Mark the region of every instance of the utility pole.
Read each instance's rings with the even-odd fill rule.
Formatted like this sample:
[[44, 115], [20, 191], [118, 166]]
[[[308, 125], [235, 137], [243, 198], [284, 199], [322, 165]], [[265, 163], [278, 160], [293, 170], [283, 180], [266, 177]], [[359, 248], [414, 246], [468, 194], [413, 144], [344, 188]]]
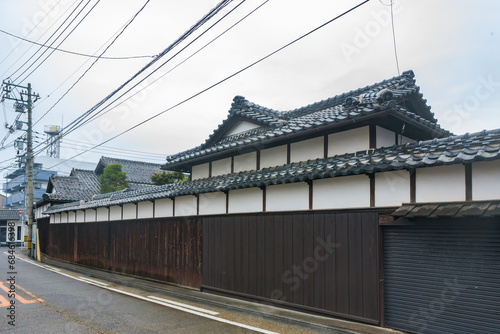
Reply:
[[[4, 84], [2, 100], [7, 99], [16, 101], [15, 106], [17, 112], [23, 113], [25, 107], [27, 110], [27, 151], [25, 171], [26, 187], [26, 203], [25, 203], [27, 215], [28, 235], [28, 248], [29, 254], [33, 257], [34, 253], [32, 247], [33, 221], [34, 221], [33, 202], [33, 157], [32, 128], [32, 110], [33, 104], [39, 97], [39, 95], [32, 93], [31, 83], [28, 83], [27, 87], [13, 84], [10, 80], [4, 80], [3, 83]], [[20, 88], [21, 90], [19, 99], [12, 94], [12, 87]], [[16, 125], [16, 129], [22, 129], [22, 122], [19, 122], [20, 126]], [[19, 117], [16, 118], [16, 124], [18, 121]]]

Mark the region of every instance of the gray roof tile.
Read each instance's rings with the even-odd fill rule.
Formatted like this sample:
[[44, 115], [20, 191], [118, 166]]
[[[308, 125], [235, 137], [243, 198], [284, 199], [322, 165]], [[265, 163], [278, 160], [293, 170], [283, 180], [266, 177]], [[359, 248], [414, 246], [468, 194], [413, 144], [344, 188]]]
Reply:
[[[450, 136], [450, 132], [440, 128], [437, 122], [419, 91], [419, 87], [415, 85], [414, 75], [412, 71], [407, 71], [401, 75], [370, 86], [346, 93], [300, 108], [284, 112], [272, 110], [252, 103], [239, 96], [235, 97], [227, 118], [202, 145], [167, 157], [167, 162], [162, 167], [166, 169], [173, 165], [181, 163], [213, 153], [220, 152], [237, 147], [243, 147], [262, 141], [298, 134], [313, 128], [328, 126], [333, 126], [342, 121], [349, 119], [355, 119], [362, 116], [375, 114], [382, 111], [392, 112], [412, 119], [436, 133], [439, 137]], [[219, 139], [222, 129], [233, 123], [235, 116], [257, 121], [263, 126], [248, 131]], [[419, 115], [409, 111], [404, 102], [410, 97], [420, 104]]]
[[313, 160], [254, 171], [243, 172], [161, 186], [154, 186], [134, 191], [121, 191], [96, 197], [96, 200], [87, 202], [82, 205], [78, 202], [71, 206], [55, 206], [48, 210], [48, 213], [63, 211], [68, 208], [79, 209], [92, 208], [129, 203], [196, 194], [295, 182], [332, 177], [406, 169], [436, 166], [441, 165], [460, 164], [465, 162], [500, 159], [500, 129], [418, 142], [336, 156], [324, 159]]

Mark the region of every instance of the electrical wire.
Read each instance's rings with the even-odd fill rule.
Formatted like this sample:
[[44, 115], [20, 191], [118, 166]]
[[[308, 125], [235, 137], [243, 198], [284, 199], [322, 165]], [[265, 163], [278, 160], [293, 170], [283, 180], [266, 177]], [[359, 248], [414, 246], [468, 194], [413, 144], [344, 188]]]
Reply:
[[[25, 37], [28, 37], [38, 26], [41, 22], [43, 22], [50, 13], [62, 0], [58, 0], [56, 4], [48, 11], [46, 13], [44, 17], [38, 21], [26, 35]], [[14, 46], [10, 52], [4, 57], [2, 61], [0, 61], [0, 65], [7, 59], [10, 57], [10, 56], [17, 48], [21, 43], [21, 41], [19, 41], [16, 46]]]
[[121, 30], [112, 41], [104, 50], [84, 72], [56, 102], [33, 124], [35, 125], [49, 113], [78, 83], [91, 69], [101, 58], [101, 57], [116, 41], [124, 32], [130, 25], [135, 19], [143, 10], [150, 1], [151, 0], [147, 0], [144, 4], [133, 16], [128, 22]]
[[13, 37], [29, 43], [57, 51], [69, 54], [91, 58], [97, 58], [109, 60], [126, 60], [133, 59], [148, 58], [152, 58], [156, 55], [150, 56], [152, 55], [131, 56], [113, 57], [101, 57], [93, 55], [76, 52], [58, 48], [50, 46], [29, 40], [25, 38], [21, 37], [0, 29], [0, 32]]
[[[37, 41], [41, 39], [44, 35], [48, 33], [53, 26], [65, 15], [78, 0], [75, 0], [54, 22], [42, 33], [40, 37], [37, 38]], [[10, 69], [18, 63], [21, 59], [21, 57], [20, 57], [10, 65], [0, 76], [0, 77], [4, 77], [6, 73], [10, 71]], [[27, 54], [31, 49], [34, 45], [30, 45], [30, 47], [23, 54]], [[55, 6], [51, 9], [51, 10], [56, 7]], [[27, 36], [32, 32], [30, 30], [30, 32]], [[39, 22], [39, 23], [43, 21], [43, 20]], [[14, 50], [13, 48], [12, 53]], [[34, 30], [33, 28], [32, 31]]]
[[[100, 1], [101, 0], [97, 0], [96, 2], [91, 8], [77, 24], [73, 28], [64, 38], [57, 46], [56, 48], [58, 48], [78, 27], [87, 17], [99, 3]], [[23, 82], [41, 66], [55, 51], [55, 49], [50, 52], [48, 56], [47, 56], [28, 74], [20, 81]], [[90, 1], [90, 0], [89, 1], [75, 17], [70, 23], [67, 27], [68, 28], [80, 14]], [[49, 49], [45, 49], [45, 51], [41, 54], [43, 55]], [[22, 75], [21, 73], [16, 80], [17, 81]], [[61, 34], [56, 40], [63, 34], [66, 29], [61, 33]], [[22, 73], [24, 74], [31, 66]], [[33, 64], [37, 61], [35, 59], [35, 61]]]
[[[156, 82], [161, 79], [181, 65], [215, 41], [259, 9], [270, 0], [266, 0], [261, 4], [235, 23], [214, 38], [189, 56], [172, 68], [150, 83], [141, 88], [140, 90], [131, 95], [112, 107], [110, 106], [128, 93], [151, 76], [154, 72], [151, 73], [119, 96], [109, 103], [96, 113], [83, 122], [80, 127], [85, 125], [115, 109]], [[242, 4], [245, 0], [243, 1], [201, 34], [173, 56], [166, 61], [157, 68], [156, 71], [165, 65], [184, 50], [188, 47], [209, 30], [228, 15]]]
[[207, 14], [188, 30], [176, 40], [165, 49], [154, 59], [147, 64], [136, 73], [135, 74], [93, 107], [66, 126], [63, 130], [63, 137], [67, 131], [72, 129], [78, 126], [81, 122], [122, 89], [128, 84], [136, 78], [169, 52], [176, 46], [179, 44], [193, 33], [221, 10], [229, 4], [233, 0], [223, 0]]
[[390, 7], [391, 23], [392, 30], [393, 44], [395, 59], [398, 76], [400, 75], [400, 70], [398, 56], [397, 50], [397, 46], [395, 32], [394, 17], [393, 8], [394, 0], [390, 0], [390, 4], [386, 4], [381, 0], [379, 0], [382, 5]]
[[[211, 85], [195, 94], [160, 112], [138, 123], [114, 136], [98, 144], [67, 159], [68, 160], [73, 159], [91, 150], [101, 146], [133, 130], [148, 122], [173, 109], [187, 102], [221, 84], [270, 57], [301, 40], [324, 27], [360, 7], [371, 0], [365, 0], [348, 10], [340, 14], [328, 21], [313, 29], [290, 42], [272, 52], [256, 61], [250, 64], [219, 81]], [[63, 161], [49, 168], [55, 167], [64, 162]]]
[[[43, 44], [47, 44], [52, 37], [61, 29], [66, 22], [73, 14], [83, 2], [85, 0], [80, 0], [80, 1], [77, 5], [65, 19], [59, 26]], [[10, 77], [12, 77], [26, 65], [42, 48], [43, 47], [39, 47], [31, 57], [26, 60], [19, 68], [10, 75]], [[54, 40], [51, 45], [55, 42]]]

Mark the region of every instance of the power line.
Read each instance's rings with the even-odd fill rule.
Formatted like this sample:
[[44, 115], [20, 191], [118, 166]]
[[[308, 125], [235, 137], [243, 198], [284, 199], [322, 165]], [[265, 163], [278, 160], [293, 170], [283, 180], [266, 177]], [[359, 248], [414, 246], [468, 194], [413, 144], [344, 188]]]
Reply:
[[[59, 26], [43, 44], [47, 44], [52, 37], [61, 29], [66, 22], [73, 14], [83, 2], [85, 0], [80, 0], [80, 1], [77, 5], [65, 19]], [[32, 56], [25, 61], [17, 70], [12, 73], [10, 77], [12, 77], [26, 65], [26, 64], [43, 48], [39, 47]], [[54, 40], [51, 45], [55, 42]]]
[[160, 59], [164, 56], [193, 33], [221, 10], [229, 4], [233, 0], [225, 0], [222, 1], [208, 13], [204, 16], [199, 21], [165, 49], [154, 59], [147, 64], [142, 68], [135, 74], [93, 107], [66, 126], [63, 130], [63, 135], [66, 135], [66, 132], [71, 132], [71, 130], [76, 128], [82, 121], [96, 110], [117, 93], [124, 87], [154, 64]]
[[[160, 112], [140, 122], [116, 135], [84, 151], [69, 158], [68, 160], [73, 159], [91, 150], [101, 146], [123, 135], [148, 122], [173, 109], [208, 91], [217, 86], [250, 68], [290, 46], [301, 40], [324, 27], [349, 13], [360, 7], [371, 0], [366, 0], [326, 22], [288, 43], [256, 61], [250, 64], [219, 81], [202, 90], [195, 94]], [[51, 167], [52, 168], [64, 162], [64, 161]]]
[[147, 0], [144, 4], [133, 16], [112, 41], [97, 58], [73, 84], [70, 87], [44, 114], [33, 124], [35, 125], [49, 113], [78, 83], [90, 70], [107, 50], [110, 48], [123, 33], [135, 19], [143, 10], [150, 1], [151, 0]]
[[0, 32], [21, 40], [29, 43], [57, 51], [74, 55], [86, 57], [91, 58], [97, 58], [109, 60], [124, 60], [144, 58], [152, 58], [156, 56], [147, 55], [135, 56], [112, 57], [103, 57], [87, 54], [71, 51], [50, 46], [33, 41], [27, 39], [13, 34], [6, 31], [0, 29]]
[[[98, 112], [91, 116], [80, 125], [80, 127], [85, 125], [102, 116], [119, 106], [168, 74], [188, 60], [226, 33], [240, 23], [267, 3], [270, 0], [266, 0], [261, 4], [214, 38], [178, 64], [147, 85], [114, 106], [110, 108], [110, 106], [132, 90], [151, 76], [154, 72], [151, 73], [144, 78], [105, 106]], [[213, 27], [242, 4], [246, 0], [243, 0], [234, 8], [196, 38], [158, 67], [155, 71], [158, 70], [169, 62]], [[109, 109], [104, 112], [108, 107]]]
[[[35, 26], [27, 33], [26, 37], [27, 37], [37, 28], [39, 24], [45, 20], [45, 19], [50, 13], [62, 0], [58, 0], [58, 2], [48, 11], [47, 12], [43, 18], [37, 22]], [[0, 62], [0, 66], [6, 59], [10, 58], [9, 57], [16, 49], [21, 43], [22, 42], [18, 42], [16, 46], [12, 48], [12, 49], [7, 56], [5, 56], [3, 60]]]
[[[58, 48], [76, 29], [87, 17], [90, 14], [100, 1], [101, 0], [97, 0], [97, 1], [91, 8], [84, 16], [57, 46], [56, 48]], [[55, 51], [56, 50], [52, 50], [49, 54], [49, 55], [44, 58], [32, 71], [21, 80], [22, 83], [24, 81], [32, 74], [51, 56]], [[75, 17], [63, 31], [56, 39], [57, 40], [66, 30], [74, 21], [80, 14], [84, 9], [90, 2], [90, 0], [89, 1]], [[23, 74], [32, 66], [30, 64], [30, 67], [23, 72]], [[43, 55], [48, 49], [44, 49], [46, 50], [41, 54]], [[22, 74], [21, 73], [16, 80], [23, 75]], [[33, 65], [40, 57], [32, 64]]]

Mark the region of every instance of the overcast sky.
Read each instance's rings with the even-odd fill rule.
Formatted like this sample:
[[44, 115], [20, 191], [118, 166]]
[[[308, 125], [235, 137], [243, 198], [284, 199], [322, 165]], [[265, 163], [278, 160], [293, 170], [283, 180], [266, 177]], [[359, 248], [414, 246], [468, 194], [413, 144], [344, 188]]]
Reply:
[[[200, 145], [226, 117], [234, 96], [241, 95], [259, 105], [283, 111], [297, 108], [398, 75], [395, 59], [389, 7], [377, 0], [373, 0], [237, 76], [110, 142], [104, 146], [158, 154], [151, 157], [124, 151], [132, 159], [162, 162], [165, 156]], [[457, 134], [500, 128], [500, 70], [498, 64], [500, 53], [500, 2], [492, 0], [398, 0], [393, 6], [397, 51], [401, 72], [411, 69], [415, 72], [417, 83], [441, 126]], [[140, 93], [100, 118], [65, 137], [60, 157], [69, 158], [80, 151], [76, 148], [99, 143], [170, 107], [203, 90], [361, 2], [342, 0], [271, 0], [224, 35]], [[109, 57], [152, 56], [161, 52], [220, 1], [213, 0], [165, 1], [152, 0], [104, 55]], [[100, 101], [154, 58], [99, 60], [80, 81], [34, 128], [42, 134], [44, 125], [66, 125]], [[80, 0], [0, 0], [0, 29], [43, 44]], [[145, 1], [101, 0], [59, 48], [75, 52], [98, 55], [127, 21], [141, 8]], [[35, 121], [51, 107], [92, 63], [94, 59], [55, 51], [31, 76], [16, 84], [30, 84], [41, 97], [34, 110]], [[0, 79], [17, 78], [42, 51], [22, 66], [39, 48], [0, 32]], [[153, 77], [157, 79], [265, 1], [247, 0], [206, 34], [156, 72]], [[146, 72], [151, 72], [241, 1], [234, 2]], [[99, 149], [77, 158], [96, 162], [101, 155], [114, 156], [112, 152]], [[10, 101], [2, 104], [4, 122], [11, 124], [15, 116]], [[15, 155], [13, 147], [0, 151], [0, 162]], [[6, 144], [22, 134], [17, 131], [7, 139]], [[85, 13], [97, 2], [93, 0], [81, 13]], [[2, 139], [8, 131], [3, 128], [0, 133]]]

